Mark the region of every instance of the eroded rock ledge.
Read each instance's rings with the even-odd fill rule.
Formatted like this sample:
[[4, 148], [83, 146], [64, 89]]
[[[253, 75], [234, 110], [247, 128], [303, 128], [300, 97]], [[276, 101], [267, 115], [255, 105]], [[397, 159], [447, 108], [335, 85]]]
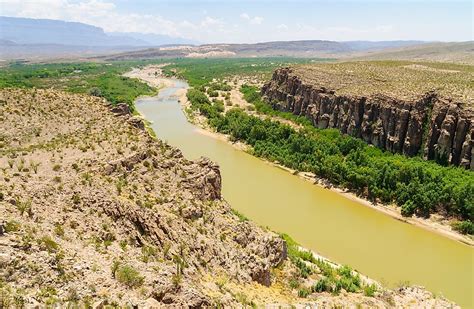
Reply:
[[474, 171], [473, 151], [474, 139], [473, 110], [459, 102], [445, 98], [434, 91], [420, 94], [416, 99], [411, 100], [394, 98], [381, 94], [372, 94], [368, 96], [339, 94], [335, 90], [303, 82], [302, 78], [291, 68], [282, 68], [275, 71], [271, 80], [263, 86], [262, 93], [275, 109], [290, 112], [294, 114], [308, 117], [316, 128], [337, 128], [342, 132], [361, 138], [368, 143], [395, 153], [402, 153], [408, 156], [422, 154], [425, 159], [435, 160], [465, 167]]

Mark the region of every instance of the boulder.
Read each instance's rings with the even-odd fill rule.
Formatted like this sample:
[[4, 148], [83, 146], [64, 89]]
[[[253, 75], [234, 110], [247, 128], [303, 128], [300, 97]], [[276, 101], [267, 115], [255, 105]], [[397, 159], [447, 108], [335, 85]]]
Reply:
[[125, 103], [119, 103], [114, 106], [112, 106], [111, 111], [114, 113], [118, 115], [130, 115], [131, 113], [130, 107]]
[[147, 309], [154, 309], [161, 308], [162, 306], [160, 303], [160, 302], [153, 298], [148, 298], [145, 303], [144, 308]]

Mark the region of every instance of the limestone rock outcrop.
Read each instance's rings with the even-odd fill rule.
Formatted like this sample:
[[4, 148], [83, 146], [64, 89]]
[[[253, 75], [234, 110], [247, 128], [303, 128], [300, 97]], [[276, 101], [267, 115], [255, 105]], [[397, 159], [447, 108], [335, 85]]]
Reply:
[[368, 143], [392, 152], [413, 156], [421, 154], [426, 159], [462, 166], [469, 169], [474, 169], [473, 159], [474, 127], [473, 123], [474, 113], [470, 108], [464, 107], [458, 102], [447, 99], [434, 92], [420, 93], [417, 99], [411, 100], [394, 98], [383, 94], [371, 94], [367, 96], [339, 94], [335, 90], [307, 83], [290, 68], [280, 68], [274, 72], [272, 79], [262, 87], [262, 93], [274, 109], [291, 112], [296, 115], [306, 116], [317, 128], [337, 128], [342, 132], [362, 139]]

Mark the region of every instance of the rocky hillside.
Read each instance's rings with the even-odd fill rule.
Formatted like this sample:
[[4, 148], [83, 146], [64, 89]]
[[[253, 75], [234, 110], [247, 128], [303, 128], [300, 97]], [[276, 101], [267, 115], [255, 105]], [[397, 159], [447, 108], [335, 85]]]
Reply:
[[432, 159], [444, 164], [448, 163], [474, 169], [473, 151], [474, 137], [473, 113], [474, 93], [470, 82], [474, 75], [474, 70], [471, 66], [401, 62], [361, 62], [297, 66], [293, 68], [284, 68], [276, 70], [271, 81], [263, 86], [262, 92], [275, 109], [289, 111], [294, 114], [308, 117], [317, 128], [336, 128], [345, 133], [362, 138], [366, 142], [395, 153], [402, 153], [409, 156], [421, 154], [427, 159]]
[[50, 90], [7, 89], [0, 92], [0, 308], [32, 307], [41, 304], [52, 305], [79, 304], [100, 308], [107, 304], [151, 308], [166, 306], [188, 307], [249, 305], [313, 303], [323, 305], [386, 307], [393, 305], [447, 306], [451, 304], [419, 288], [403, 288], [393, 292], [368, 281], [349, 269], [317, 260], [308, 252], [298, 251], [292, 244], [291, 251], [280, 236], [256, 226], [231, 210], [221, 196], [221, 180], [219, 168], [207, 159], [190, 161], [183, 157], [180, 151], [152, 137], [141, 119], [131, 115], [127, 106], [123, 104], [113, 107], [102, 99]]

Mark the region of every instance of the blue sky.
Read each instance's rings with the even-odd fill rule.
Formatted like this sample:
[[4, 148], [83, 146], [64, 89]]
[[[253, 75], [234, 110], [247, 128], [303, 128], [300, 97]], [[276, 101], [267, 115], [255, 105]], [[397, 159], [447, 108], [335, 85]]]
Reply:
[[473, 6], [471, 1], [457, 0], [423, 0], [378, 0], [278, 0], [274, 1], [266, 0], [220, 0], [165, 0], [159, 1], [133, 0], [0, 0], [1, 15], [40, 18], [48, 18], [83, 22], [99, 26], [108, 31], [158, 33], [189, 38], [205, 43], [248, 43], [278, 40], [322, 39], [343, 41], [348, 40], [414, 40], [459, 41], [473, 40]]

